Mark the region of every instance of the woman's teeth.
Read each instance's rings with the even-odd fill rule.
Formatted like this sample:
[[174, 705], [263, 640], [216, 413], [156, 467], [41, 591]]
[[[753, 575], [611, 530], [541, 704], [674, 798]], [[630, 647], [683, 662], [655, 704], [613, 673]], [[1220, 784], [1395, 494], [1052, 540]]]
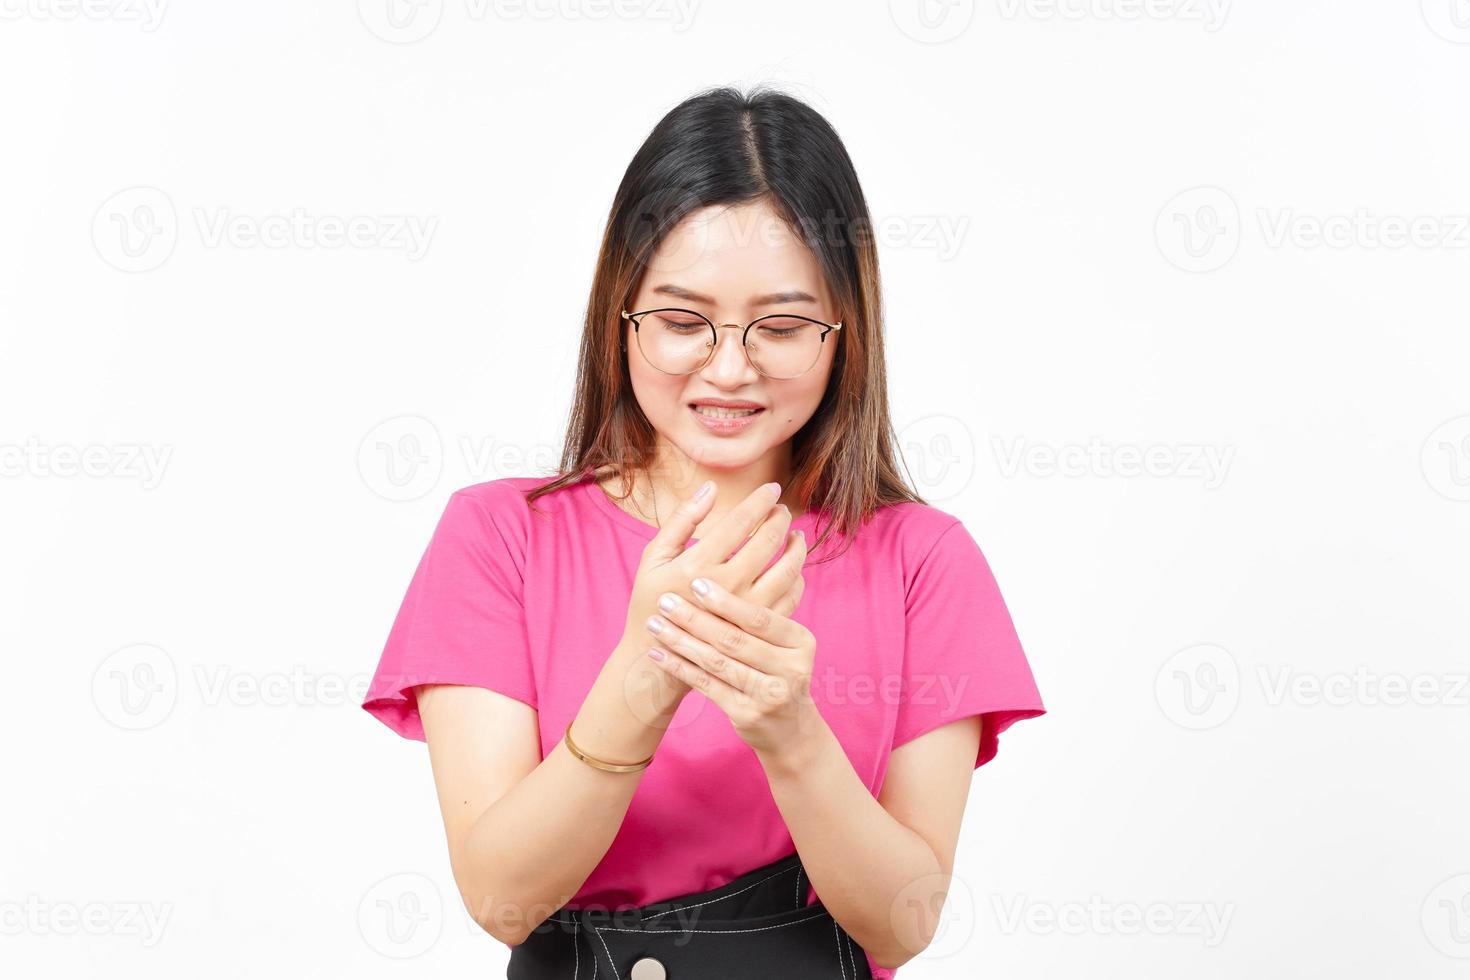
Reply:
[[755, 413], [761, 409], [729, 409], [705, 405], [695, 405], [695, 410], [701, 414], [717, 418], [734, 418], [747, 416]]

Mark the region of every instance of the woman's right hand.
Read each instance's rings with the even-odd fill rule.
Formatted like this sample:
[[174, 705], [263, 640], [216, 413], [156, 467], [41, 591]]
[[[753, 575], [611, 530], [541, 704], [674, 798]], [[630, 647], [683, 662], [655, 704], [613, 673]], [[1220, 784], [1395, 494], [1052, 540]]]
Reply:
[[805, 585], [802, 572], [808, 550], [803, 535], [788, 533], [792, 515], [768, 486], [758, 487], [692, 546], [686, 546], [694, 530], [710, 511], [717, 493], [713, 485], [703, 499], [686, 498], [644, 550], [632, 589], [621, 647], [636, 654], [639, 665], [630, 673], [628, 693], [640, 716], [651, 723], [665, 723], [689, 687], [647, 661], [643, 653], [656, 642], [646, 625], [649, 618], [661, 614], [656, 602], [663, 593], [672, 592], [691, 602], [696, 602], [689, 584], [694, 577], [707, 577], [730, 591], [788, 616], [798, 605]]

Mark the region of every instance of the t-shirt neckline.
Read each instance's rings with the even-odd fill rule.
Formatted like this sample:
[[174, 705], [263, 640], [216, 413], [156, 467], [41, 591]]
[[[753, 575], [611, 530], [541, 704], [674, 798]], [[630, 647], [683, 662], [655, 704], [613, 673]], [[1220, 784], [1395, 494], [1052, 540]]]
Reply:
[[[582, 484], [584, 491], [590, 495], [596, 504], [609, 518], [649, 540], [655, 538], [661, 529], [647, 523], [624, 510], [613, 501], [600, 486], [595, 478], [589, 478]], [[806, 529], [815, 513], [814, 509], [809, 509], [791, 520], [790, 529]], [[696, 543], [700, 538], [690, 537], [688, 543]], [[808, 545], [814, 540], [808, 534]]]

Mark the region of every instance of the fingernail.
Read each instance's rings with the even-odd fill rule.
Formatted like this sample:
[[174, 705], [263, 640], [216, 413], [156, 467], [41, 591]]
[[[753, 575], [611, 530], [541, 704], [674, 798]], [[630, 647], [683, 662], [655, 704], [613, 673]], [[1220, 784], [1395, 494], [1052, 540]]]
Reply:
[[772, 498], [779, 500], [781, 493], [781, 487], [779, 482], [772, 482], [765, 485], [771, 492]]
[[656, 617], [649, 617], [646, 623], [646, 627], [652, 632], [656, 634], [660, 633], [665, 629], [665, 624], [660, 618]]
[[664, 593], [658, 601], [658, 605], [664, 612], [672, 612], [677, 606], [679, 602], [678, 597], [670, 593]]
[[799, 535], [804, 545], [806, 542], [804, 531], [798, 529], [796, 533]]
[[647, 655], [652, 659], [658, 661], [664, 658], [663, 652], [655, 648], [647, 649]]
[[708, 582], [702, 578], [696, 578], [691, 581], [691, 589], [697, 594], [702, 597], [708, 595], [710, 591], [710, 586]]
[[707, 480], [697, 489], [693, 496], [693, 500], [700, 501], [705, 497], [713, 485], [712, 481]]

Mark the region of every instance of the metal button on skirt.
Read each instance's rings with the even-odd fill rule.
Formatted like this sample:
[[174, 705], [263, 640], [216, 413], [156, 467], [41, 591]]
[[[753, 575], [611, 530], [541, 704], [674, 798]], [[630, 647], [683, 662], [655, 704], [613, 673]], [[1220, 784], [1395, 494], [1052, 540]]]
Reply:
[[717, 888], [631, 909], [597, 910], [563, 907], [540, 924], [525, 941], [511, 948], [507, 980], [801, 980], [873, 980], [864, 953], [820, 902], [803, 906], [808, 881], [797, 853], [744, 874]]

